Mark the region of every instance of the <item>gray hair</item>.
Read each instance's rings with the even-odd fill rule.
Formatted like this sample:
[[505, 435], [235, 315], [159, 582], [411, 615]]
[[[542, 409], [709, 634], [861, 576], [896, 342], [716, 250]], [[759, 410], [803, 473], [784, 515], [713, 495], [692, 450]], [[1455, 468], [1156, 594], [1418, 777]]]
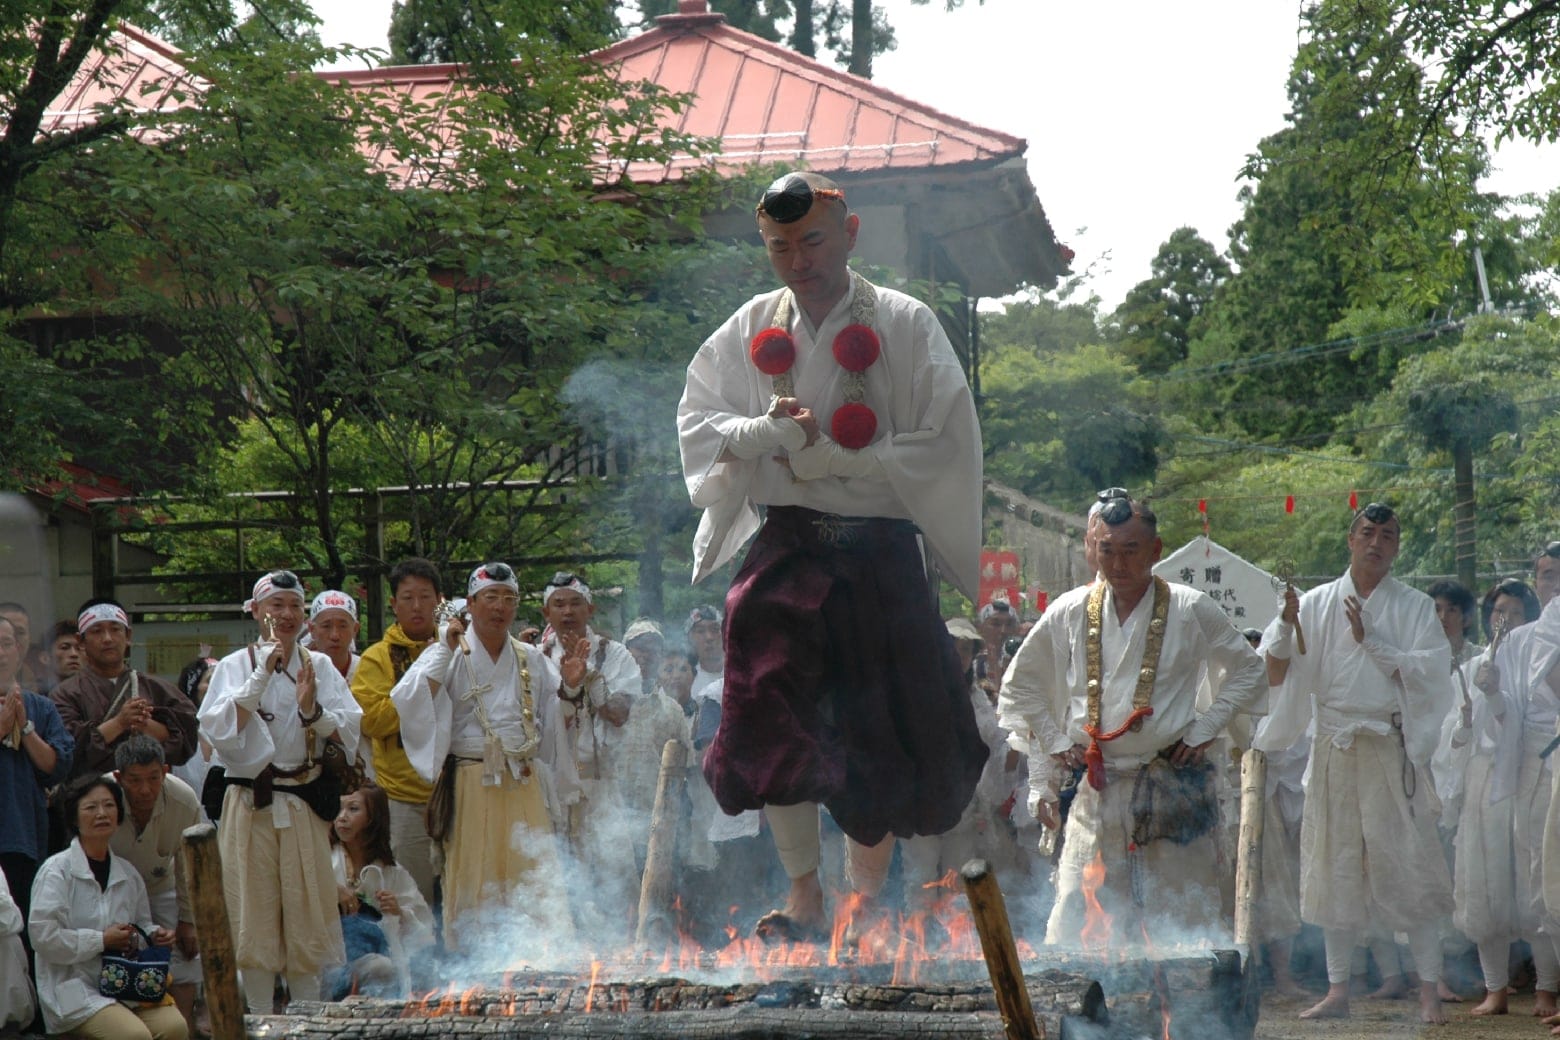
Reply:
[[143, 733], [133, 733], [116, 748], [114, 755], [115, 769], [121, 772], [132, 767], [153, 764], [162, 765], [166, 764], [166, 757], [162, 743]]

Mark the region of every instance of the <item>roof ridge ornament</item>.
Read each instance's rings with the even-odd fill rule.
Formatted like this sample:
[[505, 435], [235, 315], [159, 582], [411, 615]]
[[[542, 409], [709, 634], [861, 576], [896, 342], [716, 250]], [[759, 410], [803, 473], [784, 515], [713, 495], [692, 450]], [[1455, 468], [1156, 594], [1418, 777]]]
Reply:
[[688, 30], [720, 24], [726, 21], [724, 14], [710, 11], [707, 0], [679, 0], [677, 13], [658, 16], [656, 20], [657, 25], [671, 30]]

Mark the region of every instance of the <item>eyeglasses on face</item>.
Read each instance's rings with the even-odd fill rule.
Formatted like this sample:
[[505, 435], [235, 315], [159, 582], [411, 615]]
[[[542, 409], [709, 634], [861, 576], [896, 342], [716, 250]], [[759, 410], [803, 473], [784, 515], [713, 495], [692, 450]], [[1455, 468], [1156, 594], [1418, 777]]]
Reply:
[[765, 214], [778, 223], [785, 224], [797, 221], [808, 213], [818, 198], [834, 200], [844, 203], [845, 197], [843, 190], [832, 188], [815, 188], [801, 175], [792, 173], [787, 175], [772, 183], [763, 195], [759, 208]]

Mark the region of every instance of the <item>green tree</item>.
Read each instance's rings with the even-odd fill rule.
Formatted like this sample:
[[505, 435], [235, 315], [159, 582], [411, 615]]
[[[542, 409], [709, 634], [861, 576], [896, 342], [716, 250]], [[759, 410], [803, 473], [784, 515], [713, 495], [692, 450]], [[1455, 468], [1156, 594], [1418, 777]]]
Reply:
[[1292, 437], [1325, 434], [1336, 416], [1385, 386], [1379, 376], [1365, 378], [1349, 343], [1333, 343], [1332, 327], [1353, 307], [1406, 306], [1424, 318], [1448, 303], [1467, 259], [1457, 240], [1481, 209], [1474, 185], [1485, 164], [1477, 143], [1447, 142], [1416, 153], [1399, 99], [1424, 81], [1419, 67], [1385, 29], [1391, 12], [1385, 0], [1359, 4], [1328, 1], [1306, 11], [1307, 36], [1290, 72], [1291, 125], [1263, 141], [1245, 169], [1254, 184], [1242, 190], [1244, 213], [1232, 230], [1231, 261], [1237, 272], [1213, 298], [1201, 338], [1191, 344], [1183, 369], [1202, 370], [1215, 402], [1205, 415], [1244, 406], [1241, 427], [1251, 435]]
[[1220, 286], [1230, 277], [1230, 266], [1207, 240], [1190, 227], [1181, 227], [1161, 245], [1151, 265], [1152, 276], [1132, 287], [1112, 317], [1115, 346], [1143, 373], [1160, 373], [1187, 357], [1189, 342], [1199, 330], [1197, 323]]

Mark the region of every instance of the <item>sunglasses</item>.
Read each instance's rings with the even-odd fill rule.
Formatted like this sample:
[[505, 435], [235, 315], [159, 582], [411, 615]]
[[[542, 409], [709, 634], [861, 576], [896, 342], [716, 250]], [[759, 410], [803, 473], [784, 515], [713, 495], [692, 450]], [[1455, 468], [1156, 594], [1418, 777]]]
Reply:
[[837, 200], [844, 205], [845, 197], [843, 190], [831, 188], [815, 188], [801, 175], [792, 173], [785, 176], [771, 184], [762, 197], [759, 207], [760, 211], [778, 223], [785, 224], [797, 221], [808, 213], [817, 199]]
[[1377, 502], [1366, 504], [1356, 515], [1356, 520], [1362, 517], [1373, 524], [1380, 524], [1396, 518], [1396, 513], [1390, 506]]
[[506, 582], [515, 579], [514, 571], [507, 565], [501, 562], [492, 562], [484, 565], [482, 569], [490, 580], [501, 582]]

